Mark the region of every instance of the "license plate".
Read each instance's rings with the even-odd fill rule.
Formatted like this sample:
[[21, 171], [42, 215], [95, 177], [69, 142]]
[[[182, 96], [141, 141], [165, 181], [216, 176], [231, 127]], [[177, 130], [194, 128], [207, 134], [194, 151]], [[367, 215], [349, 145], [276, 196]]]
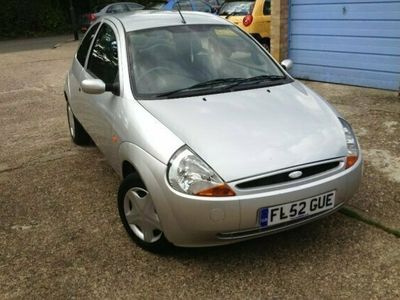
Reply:
[[331, 191], [326, 193], [309, 198], [298, 201], [272, 207], [262, 208], [259, 211], [259, 226], [264, 227], [275, 225], [286, 222], [316, 214], [333, 208], [335, 203], [335, 191]]

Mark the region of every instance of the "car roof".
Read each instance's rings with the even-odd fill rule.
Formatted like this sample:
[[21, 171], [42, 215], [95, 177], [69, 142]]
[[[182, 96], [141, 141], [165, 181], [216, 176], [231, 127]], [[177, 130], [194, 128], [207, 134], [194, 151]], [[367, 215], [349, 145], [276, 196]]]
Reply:
[[[115, 19], [119, 20], [123, 25], [126, 31], [126, 32], [144, 29], [179, 25], [183, 25], [181, 16], [180, 16], [178, 11], [143, 10], [126, 13], [107, 15], [103, 18], [112, 20]], [[186, 11], [181, 11], [182, 14], [187, 24], [205, 24], [228, 25], [233, 25], [230, 22], [218, 16], [209, 13]]]

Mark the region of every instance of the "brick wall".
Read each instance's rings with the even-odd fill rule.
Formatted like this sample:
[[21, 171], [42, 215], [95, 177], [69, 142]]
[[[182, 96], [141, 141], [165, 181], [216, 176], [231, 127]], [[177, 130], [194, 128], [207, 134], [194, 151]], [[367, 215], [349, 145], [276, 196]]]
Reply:
[[279, 62], [287, 58], [288, 54], [288, 8], [289, 10], [288, 4], [289, 0], [272, 0], [271, 3], [271, 53], [275, 59]]

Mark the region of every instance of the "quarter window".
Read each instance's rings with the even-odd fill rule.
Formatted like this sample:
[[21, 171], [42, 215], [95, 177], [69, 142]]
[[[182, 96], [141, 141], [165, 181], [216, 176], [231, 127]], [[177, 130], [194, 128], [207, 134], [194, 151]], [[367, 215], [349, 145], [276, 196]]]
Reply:
[[270, 5], [271, 7], [271, 0], [265, 0], [263, 8], [263, 14], [265, 15], [269, 15], [271, 14], [271, 10]]
[[79, 62], [83, 67], [85, 63], [85, 62], [88, 52], [90, 45], [95, 35], [95, 33], [99, 25], [100, 24], [95, 24], [88, 32], [82, 42], [77, 52], [77, 58]]
[[117, 76], [118, 72], [118, 48], [116, 38], [114, 32], [110, 26], [106, 24], [103, 24], [99, 31], [93, 46], [92, 51], [89, 58], [88, 67], [88, 71], [106, 83], [113, 83], [118, 80]]

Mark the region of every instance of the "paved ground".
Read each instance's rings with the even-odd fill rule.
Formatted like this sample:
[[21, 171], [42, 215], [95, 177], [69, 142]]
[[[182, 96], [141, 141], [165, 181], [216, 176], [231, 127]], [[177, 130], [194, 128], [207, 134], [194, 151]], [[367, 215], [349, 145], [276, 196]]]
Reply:
[[[181, 249], [170, 255], [160, 256], [148, 253], [135, 246], [126, 235], [117, 215], [116, 198], [118, 179], [96, 148], [81, 148], [73, 145], [68, 135], [62, 87], [65, 73], [77, 44], [73, 42], [65, 42], [69, 36], [43, 39], [0, 43], [0, 126], [3, 138], [0, 144], [0, 298], [140, 298], [198, 298], [350, 298], [354, 299], [375, 298], [395, 299], [400, 297], [400, 238], [339, 212], [325, 219], [288, 232], [227, 247], [206, 249]], [[350, 120], [359, 136], [366, 157], [365, 175], [361, 189], [348, 205], [364, 217], [390, 229], [400, 230], [400, 144], [400, 98], [393, 92], [310, 82], [306, 83], [325, 96]], [[27, 50], [32, 42], [35, 50]]]

